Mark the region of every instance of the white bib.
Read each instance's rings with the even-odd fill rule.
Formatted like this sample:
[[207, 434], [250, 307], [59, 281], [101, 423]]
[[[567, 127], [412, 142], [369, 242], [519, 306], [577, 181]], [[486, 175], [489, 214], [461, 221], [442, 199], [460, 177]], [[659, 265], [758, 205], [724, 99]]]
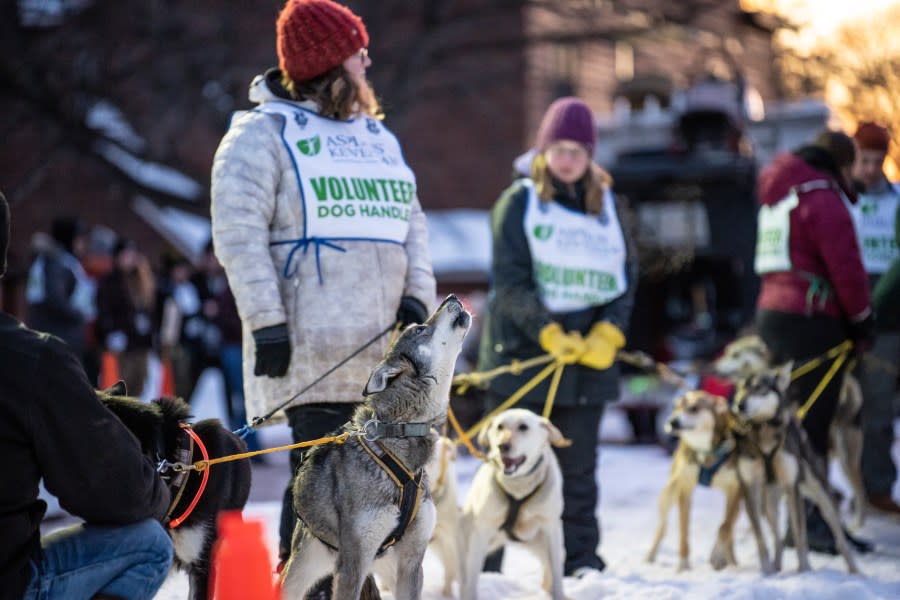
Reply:
[[544, 304], [551, 312], [570, 312], [608, 303], [627, 291], [626, 263], [627, 249], [615, 206], [614, 197], [607, 189], [603, 202], [603, 213], [599, 216], [585, 214], [567, 209], [554, 201], [541, 202], [531, 180], [525, 179], [525, 184], [528, 190], [528, 201], [523, 224], [533, 263], [533, 275]]
[[276, 101], [263, 104], [256, 110], [285, 117], [282, 138], [294, 164], [304, 210], [303, 242], [324, 242], [328, 240], [364, 240], [403, 244], [407, 238], [411, 205], [416, 195], [415, 175], [406, 164], [396, 137], [374, 118], [362, 116], [343, 121], [323, 117], [314, 112], [289, 103]]
[[834, 187], [827, 181], [823, 180], [814, 180], [792, 188], [786, 196], [774, 205], [764, 205], [760, 207], [758, 215], [758, 226], [754, 267], [756, 273], [760, 275], [768, 273], [781, 272], [788, 272], [792, 270], [789, 245], [790, 237], [790, 213], [799, 205], [799, 194], [818, 189], [825, 189]]
[[847, 205], [853, 221], [861, 251], [864, 266], [868, 274], [877, 275], [885, 273], [893, 262], [900, 256], [895, 235], [895, 221], [898, 209], [900, 209], [900, 192], [892, 185], [882, 194], [860, 194], [858, 202], [854, 205]]

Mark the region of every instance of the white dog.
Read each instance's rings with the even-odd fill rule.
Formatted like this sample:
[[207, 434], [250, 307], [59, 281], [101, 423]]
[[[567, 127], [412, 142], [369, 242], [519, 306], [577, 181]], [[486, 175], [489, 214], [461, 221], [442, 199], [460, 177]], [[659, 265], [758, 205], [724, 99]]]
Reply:
[[429, 547], [435, 550], [444, 566], [444, 586], [441, 594], [448, 597], [453, 595], [451, 586], [454, 580], [460, 580], [459, 555], [459, 507], [457, 503], [457, 479], [455, 464], [457, 456], [456, 446], [449, 438], [441, 437], [430, 460], [425, 467], [433, 500], [436, 508], [437, 519]]
[[[444, 584], [441, 595], [452, 598], [452, 582], [460, 580], [459, 553], [459, 511], [457, 500], [457, 477], [455, 465], [457, 457], [456, 445], [449, 438], [439, 437], [436, 443], [431, 457], [425, 467], [430, 493], [435, 506], [437, 518], [428, 548], [435, 551], [444, 567]], [[395, 573], [391, 565], [385, 561], [375, 563], [375, 569], [382, 591], [392, 590], [396, 589]]]
[[563, 588], [564, 543], [561, 518], [563, 510], [562, 478], [558, 463], [551, 446], [564, 447], [572, 445], [550, 421], [524, 409], [511, 409], [496, 415], [479, 435], [478, 442], [488, 449], [486, 462], [477, 471], [464, 504], [461, 530], [464, 535], [460, 563], [463, 567], [462, 600], [476, 600], [479, 575], [486, 555], [510, 541], [520, 541], [540, 559], [544, 567], [543, 588], [556, 600], [564, 599]]

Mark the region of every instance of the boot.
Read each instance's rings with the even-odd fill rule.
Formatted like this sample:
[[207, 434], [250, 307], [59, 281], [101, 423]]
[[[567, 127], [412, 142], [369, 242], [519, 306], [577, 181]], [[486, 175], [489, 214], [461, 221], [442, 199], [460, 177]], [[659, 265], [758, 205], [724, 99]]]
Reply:
[[894, 516], [900, 515], [900, 507], [890, 494], [868, 494], [868, 501], [871, 507], [875, 509]]
[[[819, 509], [807, 501], [806, 506], [807, 539], [809, 550], [831, 555], [837, 555], [838, 551], [830, 528], [821, 515]], [[849, 544], [860, 554], [872, 552], [875, 546], [869, 541], [853, 536], [842, 526], [844, 534]], [[785, 547], [794, 547], [795, 543], [792, 529], [788, 528], [784, 541]]]

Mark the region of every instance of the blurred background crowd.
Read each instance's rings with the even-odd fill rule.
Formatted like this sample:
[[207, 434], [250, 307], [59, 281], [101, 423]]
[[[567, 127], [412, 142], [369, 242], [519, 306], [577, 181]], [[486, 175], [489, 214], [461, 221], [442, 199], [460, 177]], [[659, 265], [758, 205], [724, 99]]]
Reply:
[[132, 240], [103, 225], [87, 226], [79, 217], [67, 215], [54, 218], [44, 231], [35, 232], [31, 241], [31, 259], [25, 289], [25, 319], [32, 327], [61, 337], [80, 357], [90, 380], [98, 387], [109, 385], [121, 378], [128, 382], [130, 394], [148, 399], [164, 394], [191, 399], [201, 374], [208, 368], [218, 369], [223, 377], [226, 410], [234, 428], [245, 423], [242, 395], [241, 326], [235, 303], [222, 268], [208, 243], [196, 266], [172, 248], [152, 257]]

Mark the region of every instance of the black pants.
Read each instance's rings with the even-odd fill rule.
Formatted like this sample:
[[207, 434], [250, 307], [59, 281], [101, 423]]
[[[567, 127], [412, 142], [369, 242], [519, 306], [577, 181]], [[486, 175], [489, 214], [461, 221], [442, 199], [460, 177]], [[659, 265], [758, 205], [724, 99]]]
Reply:
[[[293, 443], [315, 439], [326, 436], [335, 431], [349, 421], [357, 405], [353, 403], [328, 403], [326, 404], [313, 404], [287, 408], [286, 413], [292, 432]], [[296, 519], [293, 503], [293, 479], [305, 455], [309, 448], [291, 449], [290, 456], [291, 479], [284, 493], [280, 525], [279, 557], [284, 560], [290, 555], [291, 541]]]
[[[760, 335], [771, 351], [777, 364], [793, 359], [795, 368], [807, 361], [822, 355], [842, 342], [847, 338], [844, 323], [838, 319], [821, 315], [808, 317], [802, 315], [772, 311], [759, 311], [756, 320]], [[836, 408], [844, 375], [848, 361], [845, 361], [806, 414], [803, 424], [815, 452], [824, 459], [827, 455], [829, 430]], [[794, 380], [788, 388], [788, 398], [798, 406], [804, 405], [834, 363], [833, 359], [824, 361], [818, 367]]]
[[[551, 421], [572, 444], [569, 448], [554, 448], [562, 473], [564, 508], [562, 517], [566, 555], [564, 570], [567, 575], [581, 567], [602, 569], [603, 561], [596, 555], [600, 539], [599, 523], [596, 515], [599, 493], [596, 477], [598, 434], [604, 406], [557, 406], [552, 409]], [[489, 556], [485, 564], [486, 570], [499, 570], [502, 559], [502, 550]], [[487, 402], [487, 411], [492, 410], [507, 398], [490, 393]], [[525, 406], [536, 412], [540, 413], [540, 408]]]

